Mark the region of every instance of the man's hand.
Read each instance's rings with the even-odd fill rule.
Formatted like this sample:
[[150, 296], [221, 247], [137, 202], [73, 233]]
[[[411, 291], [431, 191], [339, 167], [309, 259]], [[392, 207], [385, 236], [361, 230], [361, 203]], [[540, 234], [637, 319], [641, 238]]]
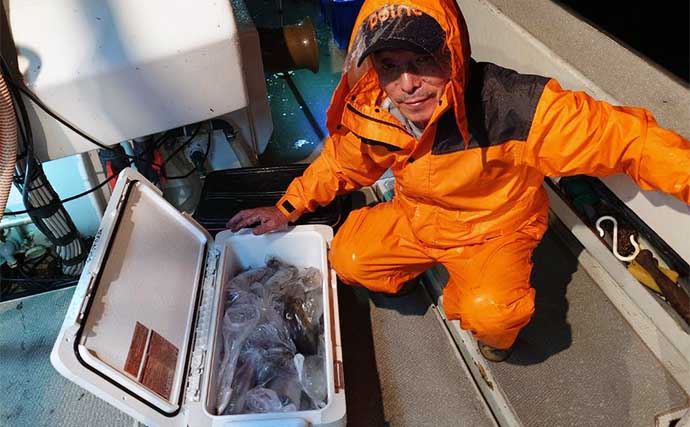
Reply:
[[264, 207], [242, 210], [235, 215], [226, 223], [226, 227], [235, 232], [239, 230], [250, 226], [254, 224], [259, 224], [253, 229], [253, 234], [260, 235], [272, 231], [284, 228], [288, 225], [288, 220], [276, 206]]

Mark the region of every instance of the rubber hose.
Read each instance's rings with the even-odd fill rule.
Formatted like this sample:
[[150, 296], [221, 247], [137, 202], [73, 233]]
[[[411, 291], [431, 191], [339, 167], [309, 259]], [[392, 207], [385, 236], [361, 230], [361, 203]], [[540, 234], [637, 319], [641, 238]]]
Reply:
[[12, 185], [16, 159], [17, 147], [17, 123], [9, 88], [3, 77], [0, 73], [0, 221], [4, 215], [5, 209]]

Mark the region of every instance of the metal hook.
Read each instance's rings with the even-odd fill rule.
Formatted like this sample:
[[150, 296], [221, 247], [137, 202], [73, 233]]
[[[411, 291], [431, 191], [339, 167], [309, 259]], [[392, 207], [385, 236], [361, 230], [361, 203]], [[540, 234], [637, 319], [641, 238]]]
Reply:
[[604, 237], [605, 233], [603, 229], [600, 225], [603, 221], [608, 220], [613, 221], [613, 233], [612, 237], [613, 251], [614, 256], [622, 261], [629, 262], [636, 258], [640, 251], [640, 247], [635, 240], [634, 235], [630, 234], [630, 241], [635, 249], [632, 255], [627, 256], [623, 256], [618, 253], [618, 222], [614, 217], [610, 216], [602, 216], [597, 220], [596, 225], [600, 237]]

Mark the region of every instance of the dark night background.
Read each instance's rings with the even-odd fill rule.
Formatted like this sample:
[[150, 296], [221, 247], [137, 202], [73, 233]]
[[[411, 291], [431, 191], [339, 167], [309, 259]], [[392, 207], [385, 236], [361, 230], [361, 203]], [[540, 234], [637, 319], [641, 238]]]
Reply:
[[614, 38], [652, 60], [685, 82], [690, 84], [690, 0], [645, 1], [635, 5], [632, 1], [610, 0], [554, 0], [579, 15]]

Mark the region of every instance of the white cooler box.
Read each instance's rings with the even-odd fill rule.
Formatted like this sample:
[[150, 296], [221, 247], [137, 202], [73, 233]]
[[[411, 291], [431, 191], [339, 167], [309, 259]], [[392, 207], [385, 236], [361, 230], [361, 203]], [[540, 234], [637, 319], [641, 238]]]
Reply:
[[[299, 226], [286, 231], [256, 237], [247, 231], [238, 233], [220, 232], [215, 240], [189, 216], [178, 211], [161, 197], [160, 191], [137, 172], [127, 169], [120, 175], [51, 355], [51, 362], [62, 375], [148, 426], [209, 426], [252, 427], [345, 426], [345, 396], [335, 274], [328, 264], [327, 252], [333, 233], [328, 226]], [[316, 267], [322, 274], [328, 399], [323, 409], [268, 414], [214, 415], [218, 380], [217, 374], [222, 344], [221, 321], [224, 313], [223, 288], [230, 278], [244, 270], [264, 265], [267, 254], [299, 267]]]

